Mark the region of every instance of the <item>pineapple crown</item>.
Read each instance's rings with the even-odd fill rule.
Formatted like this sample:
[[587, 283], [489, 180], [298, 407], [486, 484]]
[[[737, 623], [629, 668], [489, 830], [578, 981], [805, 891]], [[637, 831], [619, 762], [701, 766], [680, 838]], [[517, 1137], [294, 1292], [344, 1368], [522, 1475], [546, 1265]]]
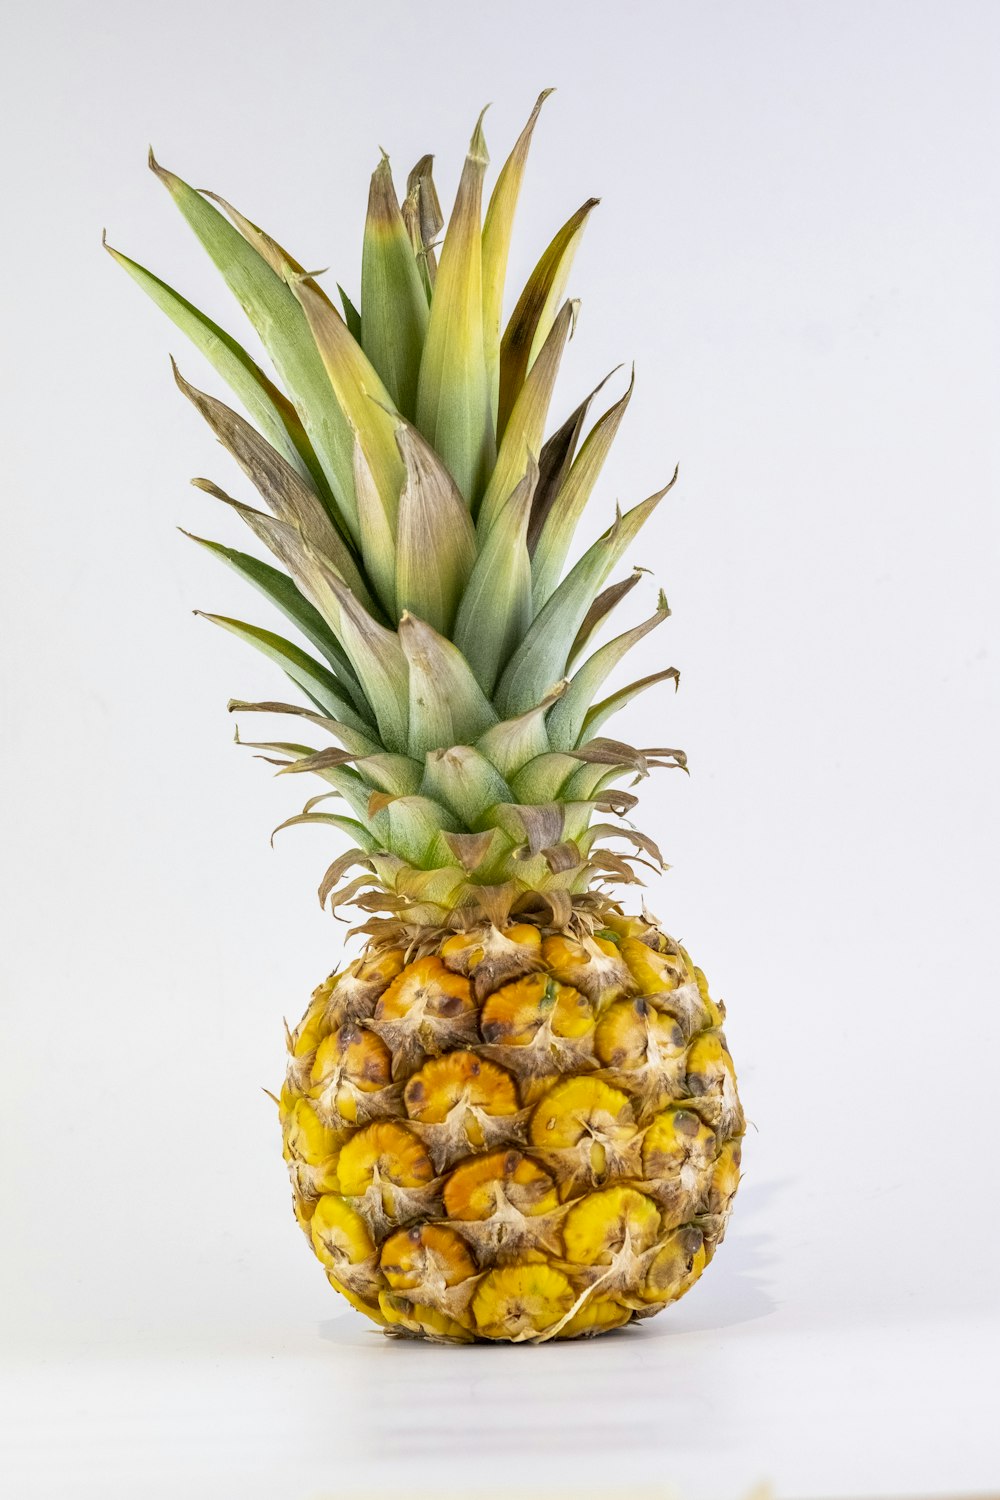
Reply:
[[[321, 823], [354, 840], [322, 878], [320, 900], [389, 914], [392, 923], [460, 926], [535, 911], [563, 924], [594, 888], [636, 880], [635, 863], [663, 867], [656, 845], [624, 820], [637, 798], [616, 783], [641, 778], [654, 765], [686, 766], [678, 749], [641, 750], [598, 734], [608, 717], [647, 687], [679, 676], [671, 667], [601, 696], [606, 681], [628, 650], [670, 614], [662, 592], [654, 615], [594, 649], [594, 638], [644, 570], [607, 585], [609, 577], [672, 482], [623, 514], [566, 570], [572, 539], [630, 399], [634, 383], [583, 432], [601, 383], [549, 437], [544, 436], [555, 380], [579, 307], [564, 295], [573, 257], [596, 199], [586, 201], [558, 231], [536, 264], [505, 326], [501, 310], [512, 227], [533, 131], [548, 90], [539, 97], [481, 212], [488, 157], [479, 117], [446, 231], [427, 155], [412, 169], [401, 206], [385, 154], [370, 180], [358, 308], [338, 286], [341, 308], [275, 240], [215, 194], [195, 190], [150, 157], [150, 164], [240, 303], [273, 364], [283, 390], [230, 335], [149, 270], [107, 245], [109, 252], [185, 334], [234, 392], [250, 420], [188, 383], [174, 365], [178, 385], [257, 489], [267, 509], [246, 506], [204, 478], [192, 482], [236, 512], [282, 567], [214, 541], [193, 537], [249, 581], [290, 620], [311, 651], [259, 626], [219, 615], [205, 615], [276, 661], [309, 704], [230, 702], [230, 710], [294, 715], [333, 740], [326, 748], [287, 742], [254, 743], [288, 774], [315, 773], [329, 788], [283, 825]], [[327, 799], [341, 799], [352, 816], [319, 808]]]

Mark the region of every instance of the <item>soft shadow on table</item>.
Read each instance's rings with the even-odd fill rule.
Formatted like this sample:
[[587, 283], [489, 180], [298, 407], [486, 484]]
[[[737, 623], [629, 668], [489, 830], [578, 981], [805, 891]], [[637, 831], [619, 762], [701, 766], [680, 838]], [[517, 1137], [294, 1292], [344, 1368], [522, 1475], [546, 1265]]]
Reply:
[[768, 1207], [791, 1185], [787, 1179], [746, 1183], [740, 1188], [727, 1236], [702, 1281], [675, 1307], [647, 1325], [650, 1332], [697, 1333], [717, 1331], [763, 1318], [777, 1306], [767, 1287], [768, 1272], [774, 1260], [772, 1235], [754, 1226], [766, 1224]]
[[[417, 1450], [438, 1451], [443, 1413], [448, 1413], [449, 1448], [499, 1460], [516, 1426], [519, 1451], [564, 1455], [566, 1459], [605, 1454], [609, 1445], [641, 1450], [668, 1419], [675, 1446], [684, 1447], [711, 1440], [714, 1404], [696, 1384], [685, 1380], [677, 1363], [679, 1341], [763, 1318], [774, 1306], [763, 1281], [771, 1259], [768, 1234], [753, 1231], [754, 1221], [766, 1222], [766, 1206], [787, 1184], [745, 1184], [728, 1238], [702, 1282], [678, 1306], [637, 1327], [609, 1333], [596, 1339], [536, 1345], [435, 1346], [422, 1341], [388, 1339], [349, 1313], [319, 1324], [319, 1337], [350, 1359], [353, 1402], [348, 1423], [374, 1443], [387, 1461], [406, 1458]], [[594, 1401], [600, 1407], [600, 1421], [594, 1422]]]

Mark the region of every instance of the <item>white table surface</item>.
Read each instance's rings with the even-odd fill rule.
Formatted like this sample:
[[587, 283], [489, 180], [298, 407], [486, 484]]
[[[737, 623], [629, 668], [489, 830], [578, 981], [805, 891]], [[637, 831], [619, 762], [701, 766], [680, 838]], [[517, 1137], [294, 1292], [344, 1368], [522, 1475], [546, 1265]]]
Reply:
[[441, 1348], [385, 1339], [348, 1311], [317, 1322], [271, 1323], [239, 1332], [179, 1327], [148, 1342], [97, 1338], [75, 1352], [26, 1355], [6, 1368], [0, 1404], [8, 1435], [3, 1445], [10, 1500], [209, 1500], [352, 1500], [356, 1497], [582, 1497], [586, 1500], [741, 1500], [763, 1482], [782, 1500], [832, 1500], [836, 1497], [971, 1496], [1000, 1491], [997, 1354], [1000, 1323], [967, 1310], [913, 1306], [903, 1277], [877, 1317], [863, 1303], [856, 1315], [817, 1285], [812, 1303], [779, 1301], [762, 1217], [769, 1194], [748, 1187], [730, 1235], [710, 1273], [682, 1305], [638, 1329], [568, 1346]]

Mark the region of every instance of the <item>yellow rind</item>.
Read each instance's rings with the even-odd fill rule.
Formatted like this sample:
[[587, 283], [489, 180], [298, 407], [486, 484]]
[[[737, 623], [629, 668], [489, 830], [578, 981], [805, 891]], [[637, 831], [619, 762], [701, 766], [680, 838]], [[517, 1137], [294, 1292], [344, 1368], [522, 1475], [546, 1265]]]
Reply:
[[[376, 948], [319, 987], [289, 1043], [289, 1073], [278, 1100], [296, 1215], [333, 1286], [358, 1310], [388, 1332], [446, 1342], [541, 1341], [594, 1336], [657, 1312], [689, 1291], [717, 1250], [740, 1178], [743, 1125], [731, 1057], [719, 1027], [723, 1013], [685, 952], [638, 918], [614, 918], [595, 939], [516, 922], [501, 930], [481, 924], [407, 960], [402, 946]], [[378, 1119], [349, 1119], [351, 1100], [361, 1112], [378, 1101]]]

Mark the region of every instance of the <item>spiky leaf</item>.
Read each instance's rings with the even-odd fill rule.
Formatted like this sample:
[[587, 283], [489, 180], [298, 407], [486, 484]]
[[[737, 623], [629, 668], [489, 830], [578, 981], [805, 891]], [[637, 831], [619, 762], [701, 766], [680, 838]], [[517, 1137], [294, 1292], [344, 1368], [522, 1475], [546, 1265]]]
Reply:
[[584, 442], [559, 490], [553, 495], [547, 515], [542, 520], [536, 513], [536, 524], [541, 519], [539, 537], [532, 556], [533, 596], [536, 610], [540, 609], [558, 583], [575, 530], [600, 474], [631, 398], [634, 387], [634, 372], [627, 391], [596, 423]]
[[497, 435], [502, 437], [515, 401], [535, 357], [548, 333], [564, 294], [571, 265], [589, 214], [599, 201], [595, 198], [584, 203], [557, 233], [535, 267], [520, 297], [502, 338], [500, 357], [499, 408]]
[[352, 435], [337, 401], [330, 401], [329, 381], [298, 304], [285, 282], [224, 215], [180, 178], [160, 166], [150, 152], [150, 166], [165, 186], [244, 310], [269, 353], [303, 423], [346, 525], [356, 534], [351, 473]]
[[243, 639], [281, 666], [288, 676], [315, 702], [326, 712], [349, 727], [363, 731], [371, 728], [371, 723], [358, 713], [333, 673], [298, 647], [272, 632], [229, 617], [196, 611], [202, 617]]
[[574, 325], [578, 303], [566, 302], [556, 319], [538, 359], [533, 366], [518, 396], [503, 436], [495, 465], [478, 511], [477, 526], [480, 535], [486, 534], [524, 474], [529, 458], [536, 461], [542, 448], [546, 420], [562, 356]]
[[528, 469], [485, 538], [461, 601], [455, 626], [455, 642], [467, 658], [484, 690], [491, 695], [502, 669], [523, 638], [531, 622], [531, 565], [525, 541], [537, 466], [529, 456]]
[[635, 645], [667, 618], [670, 613], [665, 597], [661, 594], [656, 612], [645, 621], [618, 636], [594, 653], [574, 675], [566, 693], [550, 712], [547, 726], [550, 739], [556, 748], [568, 749], [593, 733], [597, 722], [590, 719], [590, 710], [597, 693], [609, 675]]
[[390, 396], [400, 412], [411, 419], [415, 416], [417, 383], [428, 317], [428, 302], [412, 246], [399, 208], [388, 158], [384, 156], [372, 176], [363, 244], [361, 288], [362, 326], [362, 348], [381, 377]]
[[494, 423], [498, 416], [500, 373], [500, 340], [504, 290], [514, 218], [521, 189], [533, 132], [543, 103], [552, 92], [551, 87], [539, 94], [528, 120], [499, 174], [489, 201], [482, 233], [482, 267], [484, 352], [490, 391], [491, 407]]
[[481, 493], [496, 453], [483, 341], [481, 209], [482, 187], [488, 159], [480, 116], [473, 134], [441, 252], [420, 369], [417, 402], [417, 425], [441, 457], [467, 501], [474, 502]]
[[395, 435], [406, 473], [398, 510], [394, 584], [397, 616], [407, 609], [445, 635], [451, 634], [458, 605], [473, 568], [476, 556], [475, 533], [469, 512], [450, 474], [432, 448], [416, 429], [401, 423]]
[[568, 650], [590, 606], [610, 572], [672, 484], [672, 479], [670, 484], [616, 519], [615, 523], [583, 556], [555, 591], [535, 619], [521, 646], [506, 669], [495, 698], [500, 712], [514, 714], [531, 706], [565, 670]]
[[496, 715], [460, 650], [426, 623], [406, 612], [400, 620], [399, 639], [409, 667], [409, 750], [411, 755], [424, 756], [430, 750], [474, 739], [496, 721]]

